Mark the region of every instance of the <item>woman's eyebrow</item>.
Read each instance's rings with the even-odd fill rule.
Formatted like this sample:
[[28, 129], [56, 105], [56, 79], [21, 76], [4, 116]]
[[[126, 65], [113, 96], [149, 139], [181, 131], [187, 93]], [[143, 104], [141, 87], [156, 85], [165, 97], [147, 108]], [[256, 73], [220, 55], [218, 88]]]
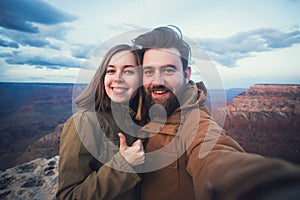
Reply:
[[[122, 66], [123, 68], [134, 67], [136, 66], [133, 65], [126, 65]], [[113, 65], [109, 64], [111, 65], [107, 65], [107, 67], [113, 67], [113, 68], [117, 66]]]
[[126, 65], [122, 66], [125, 68], [134, 67], [136, 66], [130, 65]]

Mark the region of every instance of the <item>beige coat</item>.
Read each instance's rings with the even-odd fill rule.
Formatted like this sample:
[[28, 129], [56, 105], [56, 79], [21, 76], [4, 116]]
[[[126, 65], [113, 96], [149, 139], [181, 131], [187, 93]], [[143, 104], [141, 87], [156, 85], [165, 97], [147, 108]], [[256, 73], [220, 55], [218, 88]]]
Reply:
[[[117, 133], [122, 131], [118, 127], [113, 119], [112, 114], [102, 113], [98, 113], [87, 111], [78, 111], [65, 123], [62, 134], [60, 144], [59, 173], [59, 179], [57, 195], [57, 199], [72, 199], [85, 200], [90, 199], [94, 200], [99, 199], [123, 199], [129, 200], [137, 198], [137, 185], [141, 179], [137, 173], [130, 173], [135, 171], [130, 164], [118, 153], [119, 139]], [[137, 139], [127, 135], [127, 144], [130, 145]], [[127, 123], [125, 119], [122, 120], [123, 125]]]
[[[180, 109], [166, 119], [155, 118], [141, 130], [140, 135], [149, 139], [145, 139], [146, 163], [143, 170], [148, 172], [143, 174], [141, 188], [141, 200], [163, 200], [170, 199], [174, 200], [211, 199], [238, 199], [239, 195], [246, 194], [246, 190], [256, 187], [267, 180], [275, 180], [281, 177], [295, 175], [299, 182], [300, 172], [299, 167], [293, 165], [285, 162], [272, 159], [267, 159], [261, 156], [252, 154], [245, 153], [238, 143], [231, 138], [225, 135], [223, 129], [216, 124], [211, 118], [207, 108], [203, 104], [206, 98], [203, 92], [199, 91], [195, 85], [191, 83], [191, 87], [186, 91], [185, 98]], [[246, 197], [240, 197], [241, 200]]]

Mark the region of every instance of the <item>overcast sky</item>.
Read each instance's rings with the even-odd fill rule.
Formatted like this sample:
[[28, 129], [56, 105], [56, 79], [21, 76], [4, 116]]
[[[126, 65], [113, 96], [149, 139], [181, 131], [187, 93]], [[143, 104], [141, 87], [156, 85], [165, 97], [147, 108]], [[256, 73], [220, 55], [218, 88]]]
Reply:
[[[153, 28], [158, 26], [172, 24], [178, 26], [182, 31], [183, 35], [203, 48], [211, 60], [225, 88], [246, 88], [256, 83], [267, 83], [300, 84], [300, 1], [294, 0], [255, 0], [241, 1], [187, 0], [183, 1], [165, 0], [112, 0], [108, 1], [96, 0], [0, 0], [0, 82], [76, 82], [81, 73], [93, 74], [96, 64], [87, 65], [87, 57], [96, 48], [120, 35], [145, 28]], [[200, 79], [197, 75], [192, 79]]]

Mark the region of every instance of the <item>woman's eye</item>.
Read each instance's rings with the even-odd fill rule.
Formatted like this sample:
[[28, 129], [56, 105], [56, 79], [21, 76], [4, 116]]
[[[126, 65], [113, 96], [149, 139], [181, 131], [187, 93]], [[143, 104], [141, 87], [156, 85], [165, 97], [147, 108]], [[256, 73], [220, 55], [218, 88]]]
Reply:
[[123, 72], [125, 73], [123, 74], [129, 75], [133, 75], [135, 72], [132, 70], [127, 70]]
[[106, 74], [114, 74], [115, 72], [116, 71], [112, 69], [108, 69], [107, 71], [106, 69]]

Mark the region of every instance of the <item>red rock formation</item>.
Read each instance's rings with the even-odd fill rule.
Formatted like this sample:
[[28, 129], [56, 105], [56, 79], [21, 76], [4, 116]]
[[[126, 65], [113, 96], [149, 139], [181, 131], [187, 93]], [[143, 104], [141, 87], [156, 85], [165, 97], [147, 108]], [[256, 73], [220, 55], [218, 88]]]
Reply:
[[258, 84], [253, 86], [237, 97], [224, 108], [217, 110], [213, 115], [217, 122], [222, 122], [222, 113], [226, 112], [224, 127], [228, 135], [229, 135], [236, 139], [246, 151], [250, 152], [259, 153], [263, 155], [281, 158], [300, 163], [300, 85], [289, 85], [267, 84]]

